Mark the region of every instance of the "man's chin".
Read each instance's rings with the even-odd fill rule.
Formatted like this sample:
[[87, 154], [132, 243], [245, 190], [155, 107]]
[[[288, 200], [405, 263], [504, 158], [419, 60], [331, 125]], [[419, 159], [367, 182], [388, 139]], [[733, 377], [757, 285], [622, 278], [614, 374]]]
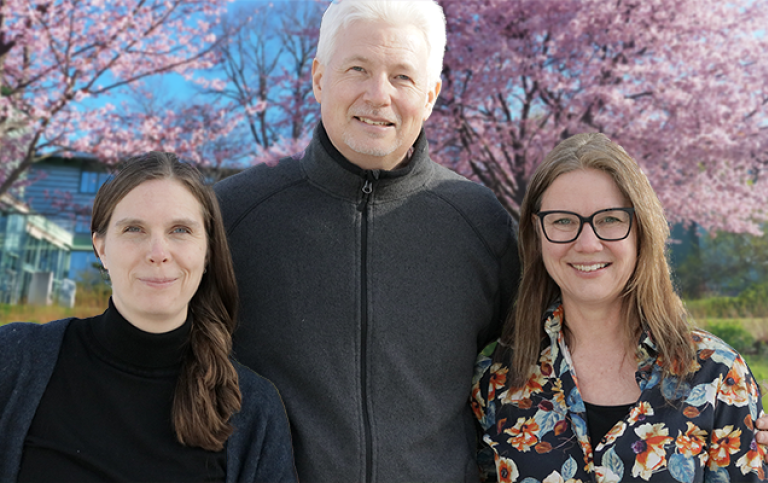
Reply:
[[361, 140], [350, 136], [344, 136], [344, 142], [348, 148], [358, 154], [374, 157], [387, 157], [393, 153], [402, 145], [401, 141], [374, 142], [370, 139]]

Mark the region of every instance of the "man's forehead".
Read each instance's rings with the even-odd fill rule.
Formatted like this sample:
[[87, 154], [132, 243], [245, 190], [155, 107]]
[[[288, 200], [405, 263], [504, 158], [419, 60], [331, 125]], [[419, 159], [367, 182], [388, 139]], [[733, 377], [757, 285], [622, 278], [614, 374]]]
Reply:
[[[381, 60], [373, 56], [360, 52], [353, 52], [339, 60], [343, 65], [354, 64], [367, 65], [374, 64], [381, 65]], [[417, 70], [416, 55], [404, 53], [406, 55], [399, 55], [387, 63], [388, 67], [400, 70], [408, 70], [415, 71]]]
[[341, 37], [335, 46], [334, 56], [340, 64], [359, 63], [382, 65], [382, 61], [395, 68], [406, 68], [410, 70], [419, 70], [419, 66], [426, 62], [428, 54], [428, 46], [424, 33], [414, 26], [410, 25], [397, 25], [381, 24], [366, 20], [358, 20], [343, 27], [340, 33]]

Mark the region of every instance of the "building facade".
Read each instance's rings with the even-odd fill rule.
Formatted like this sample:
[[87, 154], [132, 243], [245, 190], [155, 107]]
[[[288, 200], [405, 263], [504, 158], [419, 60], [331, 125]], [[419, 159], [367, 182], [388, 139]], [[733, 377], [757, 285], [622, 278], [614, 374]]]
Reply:
[[43, 216], [63, 229], [72, 234], [72, 240], [69, 270], [65, 277], [77, 281], [90, 274], [94, 276], [97, 271], [94, 265], [97, 261], [92, 248], [90, 229], [91, 211], [94, 198], [99, 188], [109, 178], [110, 173], [102, 163], [92, 158], [75, 157], [71, 158], [51, 157], [35, 163], [29, 174], [30, 184], [24, 188], [23, 199], [35, 213]]
[[0, 199], [0, 303], [14, 304], [27, 301], [33, 281], [44, 274], [51, 282], [46, 291], [52, 295], [58, 293], [60, 287], [70, 270], [70, 256], [73, 240], [72, 234], [63, 228], [42, 216], [33, 213], [28, 206], [5, 193]]

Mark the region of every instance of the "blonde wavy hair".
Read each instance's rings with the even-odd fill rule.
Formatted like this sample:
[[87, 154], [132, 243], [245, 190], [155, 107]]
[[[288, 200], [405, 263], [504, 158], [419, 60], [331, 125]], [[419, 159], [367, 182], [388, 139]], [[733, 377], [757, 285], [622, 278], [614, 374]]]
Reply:
[[542, 257], [540, 236], [535, 224], [534, 215], [540, 210], [543, 194], [559, 175], [577, 170], [590, 169], [602, 171], [610, 175], [622, 193], [635, 209], [638, 252], [636, 267], [622, 292], [623, 302], [622, 315], [626, 322], [625, 326], [628, 340], [637, 340], [643, 330], [647, 330], [658, 348], [664, 377], [674, 374], [683, 378], [690, 374], [695, 356], [687, 313], [679, 297], [674, 290], [665, 253], [669, 229], [661, 204], [647, 178], [633, 158], [620, 146], [601, 133], [586, 133], [573, 136], [561, 142], [548, 154], [531, 179], [521, 207], [519, 231], [519, 251], [522, 267], [522, 277], [517, 301], [503, 329], [501, 343], [513, 349], [511, 381], [513, 385], [523, 384], [528, 378], [531, 366], [537, 363], [542, 345], [547, 340], [541, 316], [560, 295], [560, 289], [547, 272]]

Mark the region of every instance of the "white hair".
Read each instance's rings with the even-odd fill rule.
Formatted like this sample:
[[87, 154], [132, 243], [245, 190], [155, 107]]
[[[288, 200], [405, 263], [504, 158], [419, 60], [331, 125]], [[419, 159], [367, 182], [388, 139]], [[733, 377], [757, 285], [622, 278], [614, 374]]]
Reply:
[[319, 35], [316, 58], [320, 64], [327, 65], [335, 49], [340, 30], [359, 20], [381, 21], [393, 26], [412, 25], [424, 34], [428, 50], [427, 71], [430, 89], [440, 80], [446, 41], [446, 25], [443, 10], [434, 0], [333, 0], [323, 15]]

